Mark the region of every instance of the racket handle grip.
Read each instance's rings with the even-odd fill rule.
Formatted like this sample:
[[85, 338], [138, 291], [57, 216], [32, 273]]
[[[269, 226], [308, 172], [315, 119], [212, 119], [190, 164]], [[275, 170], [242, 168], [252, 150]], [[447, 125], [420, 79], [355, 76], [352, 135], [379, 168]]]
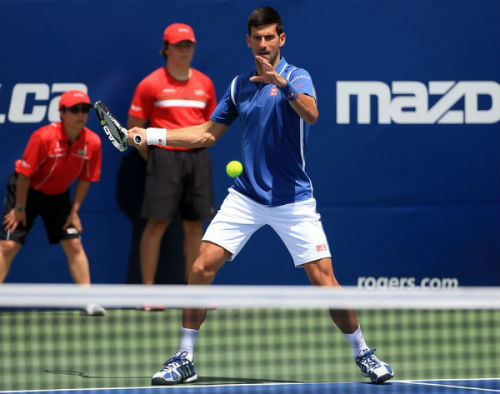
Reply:
[[[142, 138], [141, 135], [137, 134], [135, 135], [134, 136], [134, 141], [136, 144], [140, 144], [142, 142]], [[122, 131], [126, 139], [127, 137], [128, 139], [128, 133], [127, 129], [123, 128], [122, 127]]]

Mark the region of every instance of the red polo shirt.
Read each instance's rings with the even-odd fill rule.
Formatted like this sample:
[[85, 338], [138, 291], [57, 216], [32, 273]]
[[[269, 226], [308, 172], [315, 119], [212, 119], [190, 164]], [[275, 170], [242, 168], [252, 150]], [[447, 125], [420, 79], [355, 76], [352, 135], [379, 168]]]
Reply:
[[22, 160], [17, 160], [15, 164], [15, 170], [18, 174], [22, 174], [31, 179], [30, 188], [51, 195], [59, 194], [65, 192], [76, 178], [94, 182], [100, 180], [101, 156], [101, 141], [98, 135], [86, 127], [82, 128], [79, 137], [71, 144], [61, 122], [47, 125], [35, 131], [31, 136], [24, 152]]
[[[208, 121], [216, 105], [216, 98], [215, 89], [210, 78], [196, 69], [191, 68], [191, 77], [186, 81], [178, 81], [168, 74], [166, 68], [162, 67], [154, 71], [142, 80], [136, 89], [129, 111], [129, 115], [149, 121], [149, 126], [170, 129], [202, 124]], [[173, 150], [191, 150], [188, 148], [157, 145], [161, 148]]]

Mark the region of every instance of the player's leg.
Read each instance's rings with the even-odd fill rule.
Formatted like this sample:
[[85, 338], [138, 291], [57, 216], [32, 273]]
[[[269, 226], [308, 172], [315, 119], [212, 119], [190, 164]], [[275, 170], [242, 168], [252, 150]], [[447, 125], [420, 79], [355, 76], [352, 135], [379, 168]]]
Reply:
[[[205, 232], [200, 250], [200, 254], [193, 264], [192, 270], [188, 281], [188, 285], [207, 285], [212, 283], [216, 274], [226, 261], [234, 258], [243, 247], [254, 232], [265, 223], [265, 215], [261, 211], [259, 205], [231, 189], [219, 211]], [[183, 314], [183, 325], [181, 333], [181, 343], [178, 352], [170, 359], [165, 362], [163, 368], [152, 377], [152, 384], [163, 385], [195, 381], [197, 377], [193, 364], [194, 350], [200, 327], [206, 316], [206, 309], [184, 309]]]
[[157, 269], [162, 239], [168, 226], [171, 221], [165, 220], [149, 219], [141, 236], [140, 249], [140, 267], [142, 282], [144, 284], [154, 284], [155, 276]]
[[[334, 322], [344, 334], [351, 345], [354, 359], [361, 370], [362, 375], [370, 378], [373, 383], [382, 383], [394, 376], [394, 372], [390, 366], [377, 358], [374, 354], [375, 350], [368, 347], [365, 341], [355, 313], [353, 309], [335, 310], [331, 309], [330, 314]], [[311, 284], [319, 286], [331, 286], [340, 287], [334, 275], [330, 258], [323, 258], [303, 265]]]
[[[311, 283], [316, 286], [327, 286], [340, 287], [333, 271], [329, 246], [322, 225], [320, 217], [316, 210], [316, 202], [313, 198], [308, 200], [269, 209], [270, 225], [277, 233], [285, 244], [293, 258], [295, 266], [304, 268]], [[333, 320], [343, 333], [350, 334], [357, 330], [358, 324], [354, 310], [330, 311]]]
[[12, 262], [14, 258], [17, 254], [21, 247], [21, 244], [15, 241], [9, 240], [1, 240], [0, 243], [0, 283], [3, 283], [9, 271]]
[[[207, 285], [212, 283], [216, 274], [226, 260], [232, 260], [240, 251], [254, 232], [265, 223], [264, 207], [260, 206], [246, 197], [234, 191], [230, 190], [219, 211], [206, 230], [200, 249], [200, 254], [193, 264], [192, 270], [188, 281], [188, 285]], [[183, 314], [183, 327], [191, 329], [199, 329], [207, 313], [203, 310], [186, 310]]]
[[[185, 383], [195, 381], [197, 377], [193, 361], [194, 359], [194, 349], [201, 325], [205, 319], [206, 315], [206, 309], [183, 309], [183, 322], [181, 332], [181, 340], [178, 352], [170, 359], [165, 362], [162, 369], [153, 375], [152, 380], [152, 385], [163, 385]], [[188, 281], [188, 285], [206, 285], [211, 284], [217, 272], [231, 256], [229, 252], [220, 246], [209, 242], [202, 242], [199, 255], [195, 261]]]
[[[199, 255], [193, 264], [192, 270], [188, 282], [189, 285], [208, 285], [212, 283], [217, 273], [226, 261], [231, 258], [231, 253], [219, 245], [209, 242], [202, 242]], [[206, 313], [206, 309], [185, 309], [183, 312], [183, 327], [198, 330], [205, 319]]]
[[185, 260], [185, 282], [188, 283], [189, 276], [191, 272], [192, 266], [197, 257], [198, 257], [201, 245], [201, 241], [203, 232], [203, 221], [192, 221], [184, 220], [183, 225], [184, 233], [183, 248]]
[[[340, 287], [340, 286], [333, 272], [332, 263], [330, 258], [323, 258], [318, 260], [304, 264], [303, 267], [312, 285], [319, 286], [327, 286]], [[330, 315], [335, 323], [344, 334], [353, 334], [358, 328], [359, 324], [354, 309], [347, 309], [345, 310], [330, 310]], [[362, 346], [361, 342], [358, 346]]]
[[[314, 199], [269, 209], [270, 226], [279, 234], [293, 258], [295, 266], [304, 268], [311, 283], [317, 286], [325, 286], [340, 287], [333, 271], [329, 246], [319, 215], [316, 210], [316, 203]], [[372, 382], [380, 383], [391, 378], [394, 374], [390, 367], [376, 358], [366, 344], [355, 314], [354, 310], [350, 309], [343, 310], [330, 310], [330, 314], [334, 322], [344, 334], [351, 345], [354, 358], [364, 376], [369, 376]]]

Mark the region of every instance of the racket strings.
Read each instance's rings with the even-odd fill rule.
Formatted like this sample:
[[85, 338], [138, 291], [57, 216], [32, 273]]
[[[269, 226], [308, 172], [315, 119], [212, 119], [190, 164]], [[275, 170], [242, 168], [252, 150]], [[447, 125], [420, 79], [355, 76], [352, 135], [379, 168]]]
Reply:
[[111, 142], [118, 150], [122, 152], [127, 149], [127, 145], [126, 134], [122, 130], [120, 123], [112, 116], [110, 112], [104, 104], [98, 101], [95, 105], [96, 112], [104, 131], [108, 138]]

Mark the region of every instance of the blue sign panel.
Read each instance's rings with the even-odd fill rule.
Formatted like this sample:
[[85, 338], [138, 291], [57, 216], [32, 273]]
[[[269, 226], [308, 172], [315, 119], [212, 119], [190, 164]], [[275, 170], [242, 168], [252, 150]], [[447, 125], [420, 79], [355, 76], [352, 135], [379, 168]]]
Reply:
[[[340, 283], [365, 287], [451, 287], [461, 285], [498, 285], [500, 281], [499, 141], [500, 101], [500, 4], [497, 0], [349, 1], [271, 1], [267, 2], [282, 14], [287, 40], [281, 52], [289, 62], [310, 71], [318, 96], [319, 119], [312, 129], [306, 154], [306, 168], [312, 179], [319, 210], [333, 253], [334, 269]], [[159, 54], [163, 30], [169, 23], [182, 22], [192, 25], [198, 38], [193, 66], [212, 78], [219, 98], [235, 75], [253, 68], [253, 60], [245, 41], [247, 16], [262, 3], [254, 1], [183, 0], [159, 1], [32, 1], [0, 0], [0, 46], [2, 53], [0, 80], [1, 185], [5, 185], [33, 130], [58, 119], [57, 102], [63, 91], [73, 88], [87, 90], [92, 100], [103, 100], [125, 124], [134, 87], [145, 76], [165, 62]], [[131, 151], [121, 154], [103, 139], [102, 181], [93, 184], [80, 212], [84, 227], [83, 240], [90, 262], [93, 282], [122, 283], [129, 280], [129, 264], [137, 264], [139, 239], [144, 223], [139, 216], [144, 172]], [[227, 263], [216, 279], [216, 283], [302, 284], [308, 281], [302, 269], [295, 269], [286, 248], [268, 227], [257, 232], [237, 258]], [[7, 282], [71, 282], [61, 247], [49, 246], [43, 226], [39, 220], [13, 264]], [[220, 204], [233, 180], [225, 174], [226, 163], [240, 158], [240, 129], [237, 121], [211, 150], [216, 204]], [[167, 272], [182, 264], [181, 226], [172, 227], [160, 263]], [[94, 114], [87, 125], [103, 137]]]

